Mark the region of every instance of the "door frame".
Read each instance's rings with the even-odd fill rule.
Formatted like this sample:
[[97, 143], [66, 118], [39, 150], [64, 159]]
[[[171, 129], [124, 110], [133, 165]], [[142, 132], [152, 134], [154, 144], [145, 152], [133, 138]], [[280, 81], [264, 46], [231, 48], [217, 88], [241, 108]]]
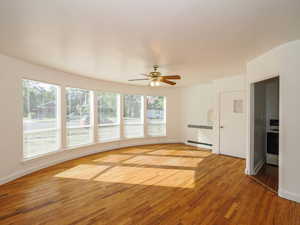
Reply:
[[282, 186], [282, 176], [281, 178], [282, 170], [282, 154], [281, 154], [283, 147], [283, 133], [282, 124], [284, 123], [283, 119], [282, 100], [282, 86], [281, 84], [282, 80], [280, 74], [271, 74], [249, 82], [247, 84], [246, 96], [247, 100], [247, 126], [246, 124], [247, 129], [246, 133], [247, 137], [246, 146], [247, 151], [246, 152], [246, 166], [245, 173], [248, 175], [255, 175], [257, 171], [255, 171], [254, 164], [254, 122], [255, 124], [254, 117], [254, 85], [255, 83], [278, 77], [279, 79], [279, 135], [279, 174], [278, 189], [278, 193]]

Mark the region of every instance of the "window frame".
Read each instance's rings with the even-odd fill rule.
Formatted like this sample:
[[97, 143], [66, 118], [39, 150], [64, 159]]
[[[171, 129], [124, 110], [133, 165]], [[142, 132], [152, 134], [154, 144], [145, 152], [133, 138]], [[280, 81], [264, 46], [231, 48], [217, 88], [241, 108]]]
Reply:
[[[125, 92], [114, 92], [113, 90], [88, 88], [70, 84], [65, 84], [47, 79], [40, 80], [30, 76], [23, 76], [22, 75], [20, 85], [23, 91], [23, 80], [28, 80], [56, 86], [57, 90], [57, 128], [55, 129], [58, 133], [58, 148], [50, 152], [43, 153], [32, 156], [25, 157], [24, 152], [24, 131], [23, 122], [22, 122], [20, 126], [22, 130], [21, 137], [21, 147], [22, 151], [21, 156], [21, 161], [24, 162], [63, 152], [64, 151], [74, 150], [82, 147], [86, 147], [108, 142], [124, 141], [128, 139], [143, 139], [161, 137], [166, 137], [167, 135], [167, 97], [164, 95], [164, 115], [165, 135], [154, 136], [148, 135], [147, 128], [148, 123], [147, 121], [147, 96], [159, 96], [157, 95], [147, 95], [139, 93]], [[67, 88], [74, 88], [89, 91], [90, 99], [90, 125], [86, 126], [91, 129], [90, 133], [91, 137], [90, 142], [77, 145], [67, 145], [68, 134], [67, 133], [68, 128], [67, 125]], [[119, 122], [117, 125], [119, 126], [120, 138], [102, 141], [99, 141], [97, 129], [98, 127], [98, 117], [96, 97], [96, 93], [113, 93], [118, 95], [119, 101], [118, 99]], [[125, 95], [136, 95], [141, 97], [141, 123], [130, 123], [143, 126], [143, 136], [135, 137], [125, 137], [124, 132], [124, 127], [126, 124], [124, 120], [124, 99]], [[23, 121], [23, 98], [22, 91], [20, 95], [21, 101], [20, 111], [22, 116], [20, 121]]]
[[[96, 139], [95, 143], [104, 143], [108, 142], [119, 141], [122, 139], [122, 134], [121, 129], [122, 120], [121, 116], [122, 112], [121, 107], [122, 103], [122, 96], [124, 95], [116, 92], [106, 91], [102, 91], [96, 90], [95, 92], [94, 90], [95, 100], [95, 111], [97, 115], [95, 119], [95, 123], [96, 135], [95, 139]], [[105, 124], [100, 124], [100, 121], [97, 119], [101, 119], [101, 115], [98, 114], [98, 97], [100, 93], [104, 94], [106, 93], [111, 94], [115, 94], [117, 98], [117, 118], [118, 122], [117, 123]], [[107, 126], [118, 126], [119, 130], [119, 137], [117, 138], [112, 138], [102, 139], [102, 141], [100, 136], [99, 138], [99, 133], [98, 129], [101, 127], [105, 127]]]
[[[146, 96], [145, 97], [145, 116], [145, 123], [147, 124], [146, 128], [147, 130], [145, 131], [148, 137], [166, 137], [167, 135], [167, 112], [166, 114], [167, 108], [167, 98], [166, 96], [156, 95], [148, 95]], [[148, 97], [163, 97], [164, 102], [163, 105], [163, 116], [164, 114], [163, 122], [159, 123], [154, 123], [148, 122], [147, 114], [148, 112]], [[148, 128], [149, 124], [155, 124], [164, 125], [164, 134], [162, 135], [150, 135], [148, 131]]]
[[[62, 89], [61, 85], [52, 82], [39, 80], [26, 77], [22, 77], [20, 82], [21, 84], [21, 88], [22, 92], [21, 97], [21, 111], [22, 119], [21, 117], [22, 122], [21, 129], [22, 130], [21, 137], [22, 160], [25, 161], [33, 159], [52, 154], [58, 152], [62, 149], [63, 145], [62, 144], [62, 130], [61, 103], [61, 95]], [[25, 155], [25, 151], [24, 138], [26, 133], [24, 130], [24, 105], [23, 90], [24, 88], [23, 81], [29, 81], [41, 83], [53, 86], [57, 87], [56, 88], [56, 128], [42, 129], [37, 130], [39, 131], [26, 132], [29, 133], [36, 133], [50, 131], [56, 131], [57, 133], [57, 148], [54, 149], [50, 151], [44, 153], [40, 153], [33, 155], [27, 156]]]
[[[121, 105], [122, 109], [121, 109], [122, 114], [121, 118], [122, 126], [121, 134], [122, 139], [126, 140], [131, 139], [136, 139], [147, 138], [147, 136], [145, 132], [145, 95], [139, 94], [123, 93], [122, 96], [122, 103]], [[141, 122], [125, 123], [124, 109], [125, 107], [125, 96], [127, 95], [140, 96], [141, 98], [141, 113], [140, 111], [141, 117]], [[142, 136], [130, 137], [126, 137], [125, 134], [125, 126], [126, 124], [135, 125], [141, 125], [143, 126], [142, 131], [143, 129], [143, 134]]]
[[[74, 87], [70, 85], [71, 86], [68, 86], [64, 87], [65, 93], [65, 101], [64, 106], [65, 110], [64, 125], [64, 136], [62, 137], [64, 140], [64, 147], [63, 145], [64, 150], [67, 150], [81, 147], [88, 146], [94, 144], [95, 144], [95, 137], [96, 139], [95, 130], [95, 91], [90, 89], [87, 89], [79, 87]], [[68, 127], [67, 122], [68, 99], [68, 98], [68, 89], [77, 89], [85, 91], [88, 91], [89, 95], [89, 99], [90, 121], [90, 125], [76, 126], [72, 127]], [[91, 136], [89, 142], [81, 143], [82, 144], [70, 145], [68, 143], [68, 129], [79, 129], [81, 128], [90, 128], [90, 132], [89, 130]]]

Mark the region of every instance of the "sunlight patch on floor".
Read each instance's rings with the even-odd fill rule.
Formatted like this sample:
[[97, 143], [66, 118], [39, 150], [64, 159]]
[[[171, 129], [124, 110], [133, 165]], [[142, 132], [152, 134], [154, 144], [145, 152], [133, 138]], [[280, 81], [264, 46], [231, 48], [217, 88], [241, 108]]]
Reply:
[[142, 154], [140, 153], [145, 153], [153, 151], [155, 149], [148, 149], [138, 148], [134, 148], [136, 149], [122, 150], [123, 153], [135, 153], [140, 154], [138, 153]]
[[109, 166], [86, 164], [82, 164], [66, 170], [62, 172], [55, 175], [54, 177], [62, 178], [66, 178], [79, 179], [87, 180], [91, 179], [108, 168], [109, 168]]
[[149, 153], [147, 154], [162, 155], [168, 155], [181, 156], [185, 156], [202, 157], [206, 157], [212, 154], [210, 152], [202, 151], [192, 151], [172, 150], [157, 150]]
[[96, 181], [118, 183], [135, 184], [157, 186], [173, 187], [190, 188], [194, 188], [194, 183], [195, 171], [189, 170], [170, 169], [152, 168], [131, 167], [123, 166], [116, 166], [97, 177], [92, 180]]
[[204, 159], [200, 158], [186, 158], [180, 157], [160, 156], [140, 155], [125, 161], [123, 162], [127, 164], [145, 165], [164, 166], [168, 166], [187, 167], [197, 167], [200, 162]]

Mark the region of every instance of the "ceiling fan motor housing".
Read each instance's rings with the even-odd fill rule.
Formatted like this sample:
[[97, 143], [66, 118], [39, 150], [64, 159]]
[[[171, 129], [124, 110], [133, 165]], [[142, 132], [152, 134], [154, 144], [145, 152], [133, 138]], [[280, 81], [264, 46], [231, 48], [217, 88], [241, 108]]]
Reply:
[[156, 72], [159, 67], [158, 65], [154, 65], [153, 67], [155, 72]]
[[162, 74], [159, 72], [155, 72], [157, 71], [153, 72], [150, 72], [150, 76], [153, 77], [158, 77]]

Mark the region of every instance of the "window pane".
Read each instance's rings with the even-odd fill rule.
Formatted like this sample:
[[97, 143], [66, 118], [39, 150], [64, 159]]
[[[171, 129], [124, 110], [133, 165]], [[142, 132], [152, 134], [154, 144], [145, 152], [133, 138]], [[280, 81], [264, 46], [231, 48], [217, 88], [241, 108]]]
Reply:
[[23, 152], [24, 158], [32, 157], [38, 155], [47, 153], [58, 150], [60, 146], [60, 140], [59, 136], [60, 132], [58, 128], [57, 99], [58, 87], [55, 85], [48, 84], [40, 82], [28, 80], [23, 80]]
[[124, 110], [123, 114], [124, 118], [124, 136], [127, 138], [143, 137], [144, 136], [143, 119], [143, 96], [137, 95], [124, 95]]
[[142, 124], [125, 124], [124, 127], [124, 135], [126, 138], [130, 138], [143, 137], [144, 135], [144, 125]]
[[149, 136], [165, 136], [166, 132], [166, 125], [164, 124], [148, 124], [147, 128], [148, 128], [147, 132]]
[[148, 135], [153, 136], [164, 136], [166, 132], [165, 125], [165, 97], [161, 96], [147, 96], [147, 113], [148, 131]]
[[28, 132], [24, 132], [24, 136], [23, 137], [24, 141], [23, 152], [25, 158], [32, 157], [38, 155], [47, 153], [58, 150], [60, 145], [59, 144], [60, 131], [56, 130], [49, 130], [41, 131], [35, 130], [37, 131]]
[[91, 96], [90, 91], [76, 88], [66, 88], [67, 100], [67, 140], [67, 145], [70, 146], [87, 144], [92, 142], [92, 137], [93, 137], [92, 133], [91, 124]]
[[119, 94], [111, 93], [102, 93], [98, 92], [97, 94], [98, 112], [98, 124], [112, 124], [119, 123]]
[[120, 139], [120, 125], [112, 125], [108, 124], [110, 125], [100, 125], [98, 128], [98, 135], [99, 141], [103, 141], [116, 140]]
[[67, 144], [68, 146], [72, 146], [88, 144], [92, 142], [93, 133], [91, 127], [86, 127], [80, 128], [82, 127], [78, 127], [76, 128], [68, 128], [67, 131]]
[[97, 92], [97, 99], [98, 121], [98, 140], [101, 141], [107, 141], [120, 138], [120, 98], [119, 94], [113, 93], [107, 93]]

